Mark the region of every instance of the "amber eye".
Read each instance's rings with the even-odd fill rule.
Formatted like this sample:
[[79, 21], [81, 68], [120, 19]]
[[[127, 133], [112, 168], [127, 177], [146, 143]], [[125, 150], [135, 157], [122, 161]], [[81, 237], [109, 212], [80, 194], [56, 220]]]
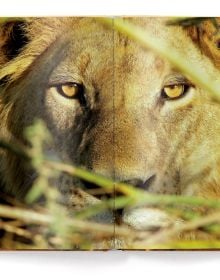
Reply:
[[184, 84], [176, 84], [174, 85], [170, 85], [164, 86], [164, 87], [161, 94], [163, 98], [170, 99], [176, 99], [183, 96], [188, 90], [189, 86], [190, 85]]
[[56, 87], [59, 93], [63, 96], [70, 99], [74, 99], [80, 98], [81, 94], [82, 96], [84, 92], [84, 88], [81, 84], [73, 83], [65, 83], [67, 84], [63, 84], [56, 86]]
[[77, 100], [80, 104], [82, 106], [87, 108], [88, 104], [87, 103], [87, 99], [85, 91], [85, 87], [81, 84], [76, 83], [72, 82], [67, 82], [69, 83], [55, 84], [49, 86], [49, 87], [52, 91], [53, 92], [62, 96], [67, 99]]

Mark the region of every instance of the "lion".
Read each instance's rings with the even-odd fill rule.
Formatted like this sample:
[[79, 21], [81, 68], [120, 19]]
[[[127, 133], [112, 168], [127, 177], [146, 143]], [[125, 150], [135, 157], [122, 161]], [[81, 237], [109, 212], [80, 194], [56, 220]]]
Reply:
[[[219, 199], [220, 159], [220, 105], [212, 100], [209, 94], [175, 68], [166, 60], [151, 50], [145, 50], [136, 42], [119, 33], [112, 28], [108, 28], [94, 18], [31, 18], [9, 21], [0, 25], [0, 79], [1, 83], [0, 106], [0, 135], [9, 139], [13, 137], [26, 144], [22, 132], [37, 119], [43, 119], [53, 139], [53, 144], [45, 149], [45, 153], [54, 154], [60, 160], [83, 168], [119, 182], [125, 182], [149, 193], [194, 196]], [[191, 32], [179, 26], [166, 26], [166, 18], [141, 17], [124, 19], [142, 28], [151, 34], [166, 41], [169, 46], [181, 52], [183, 56], [205, 69], [217, 80], [219, 75], [213, 56], [207, 54], [206, 49], [200, 46]], [[0, 158], [1, 187], [3, 191], [14, 196], [22, 201], [38, 175], [35, 171], [26, 167], [24, 161], [16, 155], [6, 151], [1, 151]], [[86, 194], [93, 186], [62, 173], [54, 182], [68, 203], [76, 206], [95, 203], [99, 198]], [[123, 209], [120, 220], [133, 228], [144, 229], [146, 223], [140, 224], [143, 219], [141, 209]], [[73, 191], [76, 185], [83, 189], [79, 196]], [[108, 222], [114, 222], [114, 212], [111, 217]], [[146, 217], [151, 220], [155, 218], [153, 214]]]

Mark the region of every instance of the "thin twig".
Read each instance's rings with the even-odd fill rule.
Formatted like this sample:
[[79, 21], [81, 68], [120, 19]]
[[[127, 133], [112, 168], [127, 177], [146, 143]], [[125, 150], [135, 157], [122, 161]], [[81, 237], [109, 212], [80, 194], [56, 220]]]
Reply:
[[[53, 225], [54, 221], [54, 219], [53, 215], [40, 213], [30, 210], [16, 208], [2, 205], [0, 205], [0, 216], [3, 217], [16, 219], [21, 220], [27, 223], [31, 223], [39, 225]], [[96, 232], [100, 231], [106, 234], [112, 235], [114, 233], [113, 230], [113, 226], [110, 224], [102, 224], [94, 222], [87, 221], [83, 221], [78, 219], [70, 218], [67, 217], [65, 221], [62, 221], [69, 225], [69, 227], [74, 228], [78, 230], [81, 230], [90, 232], [91, 231]], [[126, 236], [130, 236], [134, 234], [135, 232], [131, 230], [126, 227], [118, 227], [117, 230], [118, 235]]]

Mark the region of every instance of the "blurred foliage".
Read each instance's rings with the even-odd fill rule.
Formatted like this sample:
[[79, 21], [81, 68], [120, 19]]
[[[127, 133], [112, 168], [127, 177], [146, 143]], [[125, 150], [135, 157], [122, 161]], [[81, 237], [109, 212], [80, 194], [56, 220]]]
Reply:
[[[23, 147], [17, 143], [6, 145], [4, 141], [0, 141], [0, 146], [15, 152], [19, 155], [23, 154], [37, 171], [39, 175], [27, 196], [25, 204], [18, 204], [13, 202], [14, 205], [10, 206], [0, 205], [0, 215], [2, 219], [0, 222], [0, 228], [4, 229], [5, 234], [1, 241], [1, 247], [5, 249], [107, 249], [114, 248], [115, 244], [115, 239], [120, 243], [119, 248], [139, 249], [198, 248], [220, 248], [220, 242], [218, 239], [220, 235], [220, 201], [195, 197], [191, 197], [168, 195], [158, 195], [150, 194], [126, 184], [114, 182], [108, 179], [85, 170], [60, 162], [52, 160], [43, 154], [43, 144], [51, 140], [46, 128], [42, 122], [38, 121], [26, 130], [26, 135], [32, 146], [28, 149]], [[163, 210], [172, 215], [173, 219], [181, 222], [177, 224], [173, 223], [167, 228], [162, 228], [155, 230], [136, 231], [123, 225], [118, 225], [98, 223], [88, 219], [93, 216], [108, 209], [114, 210], [118, 208], [130, 206], [140, 206], [155, 207]], [[62, 172], [74, 176], [95, 184], [105, 189], [121, 192], [121, 196], [106, 200], [77, 211], [71, 210], [65, 205], [59, 202], [60, 193], [57, 188], [49, 184], [50, 179]], [[181, 234], [186, 233], [192, 234], [198, 230], [206, 235], [207, 240], [203, 241], [188, 240], [185, 236], [181, 241]], [[45, 198], [45, 202], [40, 207], [39, 203], [34, 204], [42, 194]], [[203, 211], [198, 211], [202, 205]], [[10, 220], [4, 220], [5, 217]]]

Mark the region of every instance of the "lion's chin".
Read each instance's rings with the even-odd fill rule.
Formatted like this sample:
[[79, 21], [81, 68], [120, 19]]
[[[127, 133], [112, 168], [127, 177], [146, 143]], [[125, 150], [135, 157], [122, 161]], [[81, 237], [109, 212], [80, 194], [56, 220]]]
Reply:
[[175, 223], [173, 217], [169, 216], [168, 214], [161, 210], [153, 208], [147, 208], [141, 207], [143, 208], [132, 208], [124, 211], [122, 219], [124, 223], [128, 225], [137, 230], [154, 230], [171, 226], [171, 225]]

